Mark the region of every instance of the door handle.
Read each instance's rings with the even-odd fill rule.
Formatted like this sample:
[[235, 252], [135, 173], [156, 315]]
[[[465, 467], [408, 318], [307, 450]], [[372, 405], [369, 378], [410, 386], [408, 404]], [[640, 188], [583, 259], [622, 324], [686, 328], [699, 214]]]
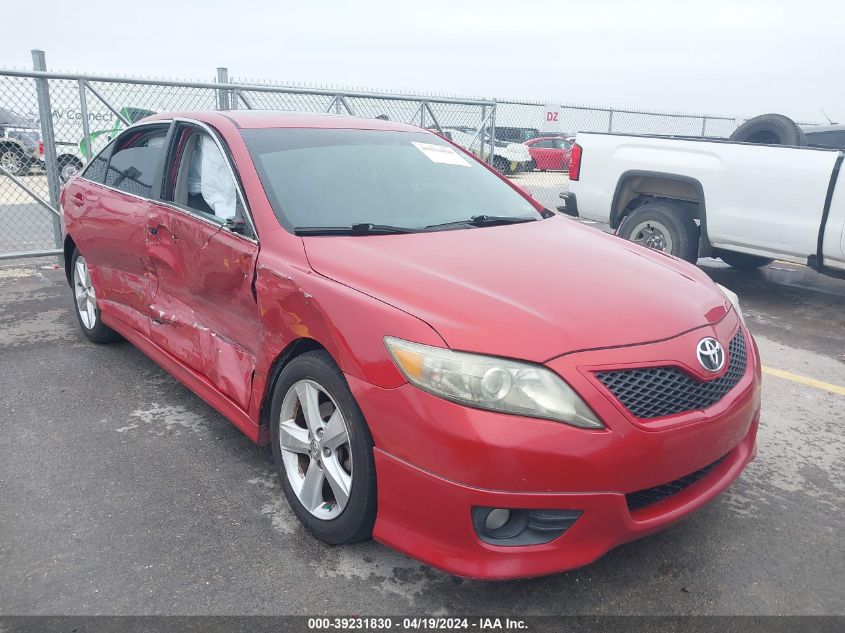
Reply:
[[148, 233], [152, 236], [158, 236], [161, 230], [164, 230], [169, 235], [171, 240], [175, 241], [179, 239], [178, 235], [177, 235], [170, 230], [169, 227], [164, 224], [159, 223], [157, 226], [148, 225], [147, 228]]

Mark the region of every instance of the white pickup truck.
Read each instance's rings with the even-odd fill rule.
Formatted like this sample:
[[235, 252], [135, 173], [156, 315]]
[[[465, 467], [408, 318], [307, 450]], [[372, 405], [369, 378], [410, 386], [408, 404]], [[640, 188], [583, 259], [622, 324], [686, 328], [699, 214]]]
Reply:
[[822, 273], [845, 278], [845, 170], [840, 171], [844, 153], [836, 149], [755, 144], [712, 139], [592, 133], [579, 133], [572, 151], [569, 192], [562, 194], [561, 212], [609, 224], [621, 237], [664, 251], [693, 262], [700, 256], [718, 257], [735, 268], [752, 268], [767, 264], [775, 258], [805, 264]]

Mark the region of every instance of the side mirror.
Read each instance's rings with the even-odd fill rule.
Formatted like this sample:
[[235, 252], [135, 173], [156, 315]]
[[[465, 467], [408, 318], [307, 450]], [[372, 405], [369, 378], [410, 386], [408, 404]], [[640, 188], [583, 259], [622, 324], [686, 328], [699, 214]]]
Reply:
[[225, 219], [224, 228], [234, 233], [242, 234], [246, 234], [248, 232], [246, 223], [244, 219], [240, 218], [233, 217]]

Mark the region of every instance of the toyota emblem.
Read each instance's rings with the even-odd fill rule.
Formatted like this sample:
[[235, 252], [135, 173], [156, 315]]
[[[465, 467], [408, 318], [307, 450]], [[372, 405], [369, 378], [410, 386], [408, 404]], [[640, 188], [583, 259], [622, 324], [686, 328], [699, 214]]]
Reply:
[[723, 368], [725, 361], [725, 354], [722, 346], [715, 338], [707, 337], [700, 340], [697, 346], [697, 358], [702, 367], [707, 371], [715, 373]]

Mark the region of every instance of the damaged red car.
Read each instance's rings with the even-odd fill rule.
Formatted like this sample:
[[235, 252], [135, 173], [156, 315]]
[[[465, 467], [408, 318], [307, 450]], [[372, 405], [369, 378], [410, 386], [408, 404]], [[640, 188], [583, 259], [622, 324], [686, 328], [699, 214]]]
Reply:
[[283, 491], [297, 517], [316, 537], [336, 545], [371, 538], [456, 575], [483, 578], [514, 578], [552, 573], [590, 563], [615, 546], [666, 527], [714, 498], [737, 478], [754, 454], [760, 406], [760, 364], [754, 340], [746, 327], [735, 295], [686, 262], [594, 230], [546, 210], [472, 155], [427, 130], [389, 121], [347, 117], [239, 111], [158, 114], [124, 129], [62, 192], [66, 270], [82, 332], [95, 343], [125, 338], [219, 411], [256, 443], [270, 443]]

